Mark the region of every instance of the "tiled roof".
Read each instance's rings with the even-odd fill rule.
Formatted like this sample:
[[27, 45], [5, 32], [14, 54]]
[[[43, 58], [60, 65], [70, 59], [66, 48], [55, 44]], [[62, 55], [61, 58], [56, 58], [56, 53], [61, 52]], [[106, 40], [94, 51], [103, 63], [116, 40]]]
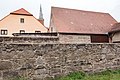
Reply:
[[27, 11], [23, 8], [20, 9], [10, 13], [11, 14], [24, 15], [32, 16], [32, 14]]
[[113, 25], [114, 24], [118, 22], [109, 14], [107, 13], [94, 12], [90, 11], [76, 10], [72, 9], [60, 8], [56, 7], [52, 7], [52, 16], [53, 24], [56, 28], [58, 32], [74, 33], [85, 33], [90, 34], [88, 33], [93, 34], [105, 34], [109, 31], [110, 31]]
[[108, 32], [110, 33], [118, 31], [120, 31], [120, 23], [117, 23], [113, 25], [113, 28]]

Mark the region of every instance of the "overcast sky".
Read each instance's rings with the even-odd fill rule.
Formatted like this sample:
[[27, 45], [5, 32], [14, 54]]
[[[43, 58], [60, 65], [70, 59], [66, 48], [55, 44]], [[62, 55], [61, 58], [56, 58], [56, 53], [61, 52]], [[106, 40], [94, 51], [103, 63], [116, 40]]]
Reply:
[[0, 3], [0, 19], [1, 19], [7, 15], [11, 12], [21, 8], [24, 8], [31, 13], [37, 18], [39, 17], [39, 10], [40, 4], [42, 5], [45, 22], [45, 24], [48, 28], [49, 24], [49, 20], [50, 16], [51, 6], [62, 7], [75, 9], [84, 10], [92, 11], [103, 12], [110, 13], [119, 23], [120, 21], [120, 0], [1, 0]]

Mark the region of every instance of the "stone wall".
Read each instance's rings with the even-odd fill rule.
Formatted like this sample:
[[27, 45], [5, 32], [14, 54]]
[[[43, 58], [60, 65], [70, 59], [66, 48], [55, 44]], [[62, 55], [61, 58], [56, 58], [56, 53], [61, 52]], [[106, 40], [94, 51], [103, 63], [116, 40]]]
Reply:
[[57, 37], [0, 37], [0, 42], [3, 43], [29, 43], [27, 44], [32, 43], [39, 43], [43, 44], [42, 43], [46, 44], [50, 43], [48, 44], [53, 43], [51, 44], [55, 43], [59, 43], [59, 38]]
[[29, 35], [28, 33], [29, 36], [22, 34], [22, 35], [14, 37], [0, 37], [0, 42], [7, 43], [39, 43], [43, 44], [44, 42], [44, 44], [51, 43], [66, 43], [64, 44], [69, 43], [91, 43], [90, 36], [88, 35], [72, 35], [68, 34], [70, 35], [66, 34], [68, 35], [64, 34], [59, 34], [59, 37], [56, 33], [56, 35], [49, 35], [51, 34], [44, 35], [40, 34], [42, 35], [35, 35], [33, 34]]
[[61, 34], [59, 34], [59, 42], [62, 43], [91, 43], [91, 36], [90, 35], [86, 35], [76, 34], [68, 34], [64, 33], [66, 34], [63, 33]]
[[54, 77], [68, 74], [70, 72], [76, 71], [80, 71], [82, 70], [86, 72], [98, 72], [107, 69], [116, 69], [120, 68], [120, 44], [24, 44], [12, 44], [0, 43], [0, 80], [9, 80], [10, 77], [19, 76], [24, 76], [28, 78], [30, 79], [28, 80], [40, 80], [49, 77]]
[[[64, 44], [68, 43], [66, 44], [71, 43], [109, 43], [109, 39], [107, 34], [87, 34], [73, 33], [64, 33], [60, 32], [62, 33], [16, 33], [12, 34], [17, 38], [18, 37], [23, 37], [23, 39], [26, 38], [27, 39], [28, 37], [29, 41], [29, 42], [36, 43], [36, 41], [33, 41], [33, 38], [37, 39], [38, 37], [37, 43], [39, 39], [40, 40], [39, 43], [47, 43], [45, 42], [49, 43], [49, 40], [54, 43], [56, 43], [56, 42], [59, 43], [64, 43], [62, 44], [66, 43]], [[49, 39], [46, 41], [44, 41], [44, 39]], [[57, 40], [58, 41], [54, 42], [55, 40], [56, 38]]]
[[[25, 43], [26, 41], [23, 40], [25, 38], [29, 40], [29, 42], [31, 42], [35, 43], [37, 42], [33, 40], [34, 38], [38, 40], [36, 41], [39, 43], [47, 43], [45, 42], [49, 43], [50, 40], [51, 42], [56, 43], [57, 42], [58, 43], [91, 43], [91, 35], [80, 34], [78, 33], [15, 33], [13, 34], [17, 39], [19, 37], [24, 38], [22, 39]], [[46, 41], [44, 41], [44, 39], [49, 39]], [[57, 39], [56, 42], [53, 42], [56, 40], [54, 39], [56, 39]], [[39, 39], [41, 41], [38, 42]]]

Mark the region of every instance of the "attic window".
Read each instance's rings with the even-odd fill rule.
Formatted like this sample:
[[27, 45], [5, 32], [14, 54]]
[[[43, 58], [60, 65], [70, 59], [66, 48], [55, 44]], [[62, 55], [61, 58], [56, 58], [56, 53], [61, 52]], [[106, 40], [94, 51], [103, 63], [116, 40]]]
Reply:
[[8, 34], [8, 30], [1, 30], [1, 35], [7, 35]]
[[24, 18], [20, 18], [20, 23], [24, 23]]

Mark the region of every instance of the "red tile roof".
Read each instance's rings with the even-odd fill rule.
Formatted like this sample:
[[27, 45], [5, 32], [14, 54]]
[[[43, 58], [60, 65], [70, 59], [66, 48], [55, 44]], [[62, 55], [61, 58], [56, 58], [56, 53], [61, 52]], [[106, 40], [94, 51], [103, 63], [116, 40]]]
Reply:
[[10, 13], [11, 14], [24, 15], [32, 16], [32, 14], [27, 11], [23, 8], [20, 9]]
[[95, 34], [105, 34], [109, 31], [111, 30], [113, 24], [117, 23], [117, 22], [110, 14], [106, 13], [94, 12], [90, 11], [76, 10], [72, 9], [60, 8], [56, 7], [52, 7], [52, 19], [54, 23], [53, 23], [56, 28], [58, 32], [74, 33], [80, 33]]
[[117, 24], [114, 24], [112, 29], [110, 29], [112, 30], [108, 32], [110, 33], [120, 31], [120, 23], [115, 23]]

